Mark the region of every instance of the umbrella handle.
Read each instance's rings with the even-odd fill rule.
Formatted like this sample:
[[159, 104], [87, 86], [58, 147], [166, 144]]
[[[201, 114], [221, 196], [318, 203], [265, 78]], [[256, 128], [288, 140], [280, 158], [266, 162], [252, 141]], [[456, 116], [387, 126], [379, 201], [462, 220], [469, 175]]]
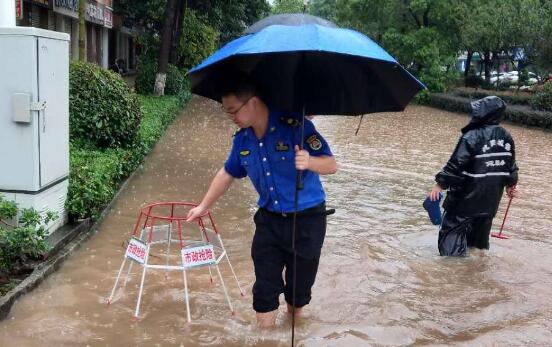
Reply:
[[298, 190], [302, 190], [304, 186], [303, 183], [302, 175], [302, 171], [298, 170], [296, 172], [296, 187]]

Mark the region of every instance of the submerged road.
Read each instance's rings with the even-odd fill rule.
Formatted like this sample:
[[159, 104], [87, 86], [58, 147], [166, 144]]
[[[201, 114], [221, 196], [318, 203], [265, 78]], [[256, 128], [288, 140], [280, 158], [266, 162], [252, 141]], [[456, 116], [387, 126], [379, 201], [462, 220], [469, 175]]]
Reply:
[[[552, 134], [511, 124], [505, 125], [515, 139], [520, 170], [519, 197], [513, 202], [506, 225], [509, 240], [491, 239], [491, 250], [473, 252], [468, 259], [439, 258], [436, 246], [437, 228], [431, 225], [421, 204], [433, 183], [433, 177], [449, 157], [468, 117], [421, 106], [411, 106], [403, 113], [366, 115], [358, 135], [354, 136], [359, 118], [345, 117], [316, 117], [314, 122], [331, 145], [339, 165], [338, 174], [324, 178], [329, 206], [338, 211], [328, 218], [328, 230], [312, 302], [306, 310], [306, 317], [298, 322], [297, 339], [302, 346], [475, 346], [549, 346], [552, 340], [552, 202]], [[212, 177], [225, 160], [234, 127], [222, 114], [219, 105], [202, 98], [194, 98], [150, 154], [95, 235], [40, 286], [17, 302], [6, 320], [0, 322], [0, 346], [288, 346], [290, 341], [290, 322], [281, 305], [277, 328], [261, 332], [255, 327], [250, 292], [254, 280], [250, 251], [256, 195], [247, 179], [236, 182], [213, 210], [231, 260], [247, 295], [242, 299], [227, 267], [221, 267], [237, 314], [231, 317], [218, 280], [211, 286], [206, 268], [188, 272], [193, 323], [187, 324], [181, 274], [152, 271], [147, 275], [139, 322], [132, 321], [141, 272], [136, 265], [127, 288], [117, 291], [115, 303], [108, 307], [104, 303], [111, 289], [124, 252], [123, 243], [128, 240], [140, 206], [149, 202], [174, 200], [199, 201]], [[506, 204], [505, 197], [494, 223], [494, 230], [500, 226]]]

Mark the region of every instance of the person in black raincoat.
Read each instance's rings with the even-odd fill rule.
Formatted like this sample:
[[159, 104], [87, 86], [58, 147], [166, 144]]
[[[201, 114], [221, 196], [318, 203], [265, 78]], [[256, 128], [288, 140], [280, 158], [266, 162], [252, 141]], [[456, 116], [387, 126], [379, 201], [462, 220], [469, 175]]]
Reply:
[[505, 186], [508, 196], [515, 196], [515, 186], [518, 180], [518, 169], [515, 158], [515, 144], [509, 132], [498, 125], [506, 106], [503, 100], [495, 96], [490, 96], [471, 103], [472, 117], [470, 123], [462, 129], [462, 135], [449, 161], [436, 176], [436, 184], [429, 194], [432, 201], [438, 200], [441, 190], [448, 190], [447, 196], [443, 204], [444, 213], [438, 239], [438, 249], [442, 256], [466, 256], [468, 246], [482, 249], [489, 249], [489, 238], [492, 221], [496, 214]]

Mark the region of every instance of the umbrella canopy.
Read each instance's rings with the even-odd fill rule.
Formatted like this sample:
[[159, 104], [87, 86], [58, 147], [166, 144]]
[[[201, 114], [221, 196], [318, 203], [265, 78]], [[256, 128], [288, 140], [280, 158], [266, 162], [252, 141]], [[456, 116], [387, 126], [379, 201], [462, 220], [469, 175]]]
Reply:
[[308, 114], [332, 114], [355, 115], [377, 112], [394, 111], [402, 111], [414, 95], [425, 86], [398, 64], [396, 60], [370, 39], [362, 34], [353, 30], [323, 26], [315, 24], [289, 26], [285, 25], [271, 25], [253, 34], [246, 35], [227, 44], [189, 72], [192, 88], [192, 92], [218, 101], [222, 100], [217, 87], [227, 71], [239, 71], [247, 73], [256, 83], [260, 90], [262, 99], [270, 106], [285, 111], [304, 111]]
[[335, 24], [327, 20], [311, 15], [303, 13], [289, 13], [287, 14], [280, 14], [269, 16], [255, 23], [248, 28], [245, 32], [247, 34], [255, 33], [269, 26], [274, 25], [281, 25], [294, 26], [312, 24], [317, 24], [323, 26], [333, 27], [337, 27]]

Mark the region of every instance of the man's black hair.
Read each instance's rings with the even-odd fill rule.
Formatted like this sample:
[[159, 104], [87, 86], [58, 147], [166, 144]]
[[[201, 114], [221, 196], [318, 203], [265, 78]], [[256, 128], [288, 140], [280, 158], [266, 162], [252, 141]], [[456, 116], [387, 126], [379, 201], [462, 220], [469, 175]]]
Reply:
[[259, 96], [258, 91], [256, 84], [250, 76], [243, 72], [237, 71], [231, 72], [226, 72], [221, 75], [220, 83], [218, 89], [218, 93], [221, 98], [232, 94], [237, 96], [240, 99], [244, 99], [253, 96]]

